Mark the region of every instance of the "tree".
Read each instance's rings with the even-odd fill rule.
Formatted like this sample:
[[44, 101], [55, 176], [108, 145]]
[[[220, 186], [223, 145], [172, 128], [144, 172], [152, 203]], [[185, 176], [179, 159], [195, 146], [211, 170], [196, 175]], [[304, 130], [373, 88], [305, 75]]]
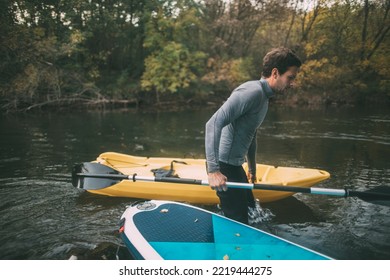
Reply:
[[360, 59], [364, 61], [365, 59], [370, 60], [371, 58], [378, 49], [385, 39], [390, 30], [390, 0], [378, 1], [372, 1], [377, 2], [376, 5], [373, 2], [371, 5], [369, 0], [364, 0], [364, 5], [362, 9], [363, 17], [363, 21], [361, 41]]
[[190, 84], [195, 81], [197, 77], [196, 72], [199, 68], [201, 64], [200, 61], [204, 58], [204, 54], [200, 52], [192, 53], [182, 45], [174, 42], [170, 42], [163, 48], [161, 52], [156, 52], [145, 59], [145, 71], [142, 77], [141, 82], [142, 88], [146, 90], [154, 90], [157, 97], [157, 103], [160, 104], [160, 93], [175, 93], [180, 89], [188, 88]]
[[238, 58], [247, 56], [256, 33], [259, 28], [268, 17], [266, 10], [266, 1], [234, 0], [230, 1], [216, 0], [206, 0], [202, 9], [203, 19], [206, 23], [206, 25], [211, 36], [209, 36], [210, 41], [208, 45], [211, 56]]
[[137, 0], [71, 0], [67, 1], [51, 0], [10, 0], [0, 2], [0, 108], [7, 110], [16, 110], [42, 104], [59, 104], [89, 100], [97, 104], [102, 100], [111, 102], [116, 100], [142, 98], [138, 93], [147, 91], [156, 92], [158, 101], [163, 93], [166, 99], [174, 99], [187, 93], [194, 99], [213, 96], [217, 98], [247, 79], [258, 79], [261, 72], [261, 59], [270, 48], [283, 45], [295, 49], [304, 62], [300, 76], [303, 91], [332, 92], [334, 96], [341, 96], [347, 92], [389, 92], [390, 34], [390, 0], [314, 0]]
[[390, 1], [374, 1], [344, 0], [323, 8], [318, 16], [316, 25], [312, 28], [311, 37], [304, 45], [304, 52], [307, 58], [302, 68], [301, 83], [307, 87], [336, 92], [341, 91], [337, 94], [358, 93], [364, 93], [381, 91], [389, 73], [383, 65], [388, 61], [389, 53], [389, 48], [383, 43], [389, 40], [388, 33], [390, 26], [388, 15]]
[[201, 24], [197, 16], [198, 11], [196, 5], [192, 5], [190, 1], [181, 0], [183, 1], [167, 1], [166, 5], [162, 5], [154, 7], [154, 11], [150, 14], [147, 22], [145, 25], [146, 38], [144, 44], [145, 50], [150, 53], [145, 60], [145, 70], [141, 78], [141, 87], [145, 90], [152, 90], [156, 93], [157, 103], [160, 103], [160, 95], [167, 93], [175, 93], [182, 89], [188, 88], [191, 83], [198, 79], [201, 74], [204, 63], [205, 54], [193, 46], [199, 45]]

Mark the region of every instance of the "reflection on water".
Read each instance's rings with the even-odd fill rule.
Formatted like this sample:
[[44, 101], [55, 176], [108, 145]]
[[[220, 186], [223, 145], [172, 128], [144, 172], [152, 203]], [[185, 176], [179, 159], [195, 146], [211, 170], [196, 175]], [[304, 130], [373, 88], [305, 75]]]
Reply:
[[[114, 151], [142, 156], [185, 157], [204, 158], [204, 124], [214, 111], [167, 113], [142, 113], [132, 112], [57, 114], [10, 116], [0, 118], [0, 259], [68, 259], [72, 254], [81, 259], [114, 259], [118, 246], [123, 257], [123, 244], [117, 232], [119, 219], [126, 207], [136, 200], [128, 198], [114, 198], [83, 193], [72, 187], [70, 181], [70, 172], [74, 163], [94, 160], [101, 152]], [[319, 185], [328, 188], [347, 188], [363, 191], [379, 185], [390, 186], [390, 113], [387, 108], [381, 110], [356, 108], [319, 110], [280, 109], [272, 106], [258, 134], [258, 161], [272, 165], [319, 168], [331, 172], [331, 178]], [[356, 198], [337, 198], [319, 195], [297, 194], [287, 199], [262, 205], [275, 215], [271, 220], [255, 226], [338, 259], [390, 259], [390, 207], [368, 203]], [[199, 205], [217, 213], [217, 205]]]
[[323, 221], [321, 218], [321, 215], [315, 213], [313, 209], [306, 204], [300, 200], [293, 196], [287, 198], [283, 200], [283, 203], [277, 202], [270, 202], [263, 205], [263, 207], [270, 209], [273, 214], [275, 215], [271, 222], [274, 224], [298, 223], [313, 222], [315, 223]]

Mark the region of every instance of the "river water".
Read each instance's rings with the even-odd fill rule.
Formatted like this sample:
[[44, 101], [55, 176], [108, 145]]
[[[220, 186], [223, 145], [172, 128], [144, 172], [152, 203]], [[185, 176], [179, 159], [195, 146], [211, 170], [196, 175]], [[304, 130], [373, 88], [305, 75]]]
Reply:
[[[30, 260], [67, 259], [74, 254], [79, 259], [115, 259], [117, 254], [121, 257], [127, 256], [118, 233], [118, 221], [125, 208], [136, 200], [128, 198], [113, 198], [89, 194], [71, 186], [70, 175], [73, 164], [93, 160], [102, 152], [113, 151], [142, 156], [185, 157], [204, 158], [204, 124], [212, 114], [212, 110], [195, 111], [149, 113], [131, 112], [49, 113], [0, 117], [0, 259], [19, 259]], [[364, 191], [379, 185], [390, 186], [390, 110], [386, 108], [339, 108], [317, 109], [279, 108], [273, 104], [258, 134], [258, 162], [282, 166], [306, 167], [324, 169], [331, 173], [331, 178], [316, 186], [331, 188], [347, 188]], [[274, 214], [272, 220], [255, 226], [261, 229], [338, 259], [390, 259], [390, 207], [366, 202], [356, 198], [336, 198], [323, 195], [297, 194], [287, 199], [261, 205]], [[216, 212], [217, 206], [201, 206]]]

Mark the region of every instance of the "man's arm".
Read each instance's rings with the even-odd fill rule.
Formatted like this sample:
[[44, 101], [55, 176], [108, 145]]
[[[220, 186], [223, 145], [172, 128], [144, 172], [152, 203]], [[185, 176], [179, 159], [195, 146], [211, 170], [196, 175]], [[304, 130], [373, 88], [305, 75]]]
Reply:
[[220, 108], [210, 119], [206, 124], [205, 143], [207, 164], [208, 180], [210, 187], [214, 190], [223, 191], [227, 190], [226, 184], [227, 178], [220, 172], [219, 165], [219, 145], [221, 137], [222, 129], [226, 124], [227, 120]]
[[257, 139], [256, 134], [257, 136], [257, 130], [253, 138], [250, 146], [248, 152], [247, 156], [248, 172], [248, 180], [252, 183], [254, 183], [256, 180], [256, 161], [257, 143]]

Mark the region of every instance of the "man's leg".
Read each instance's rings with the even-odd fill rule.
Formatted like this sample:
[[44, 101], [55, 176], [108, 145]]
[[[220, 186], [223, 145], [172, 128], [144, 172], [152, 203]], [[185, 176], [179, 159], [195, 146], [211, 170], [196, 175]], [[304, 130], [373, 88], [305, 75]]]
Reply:
[[[234, 188], [228, 188], [228, 191], [217, 191], [217, 194], [220, 200], [220, 204], [225, 216], [227, 217], [243, 223], [248, 224], [248, 206], [252, 206], [255, 204], [252, 192], [251, 190]], [[229, 182], [237, 182], [248, 183], [247, 176], [244, 170], [241, 166], [234, 166], [230, 165], [220, 162], [221, 173], [224, 174]]]

